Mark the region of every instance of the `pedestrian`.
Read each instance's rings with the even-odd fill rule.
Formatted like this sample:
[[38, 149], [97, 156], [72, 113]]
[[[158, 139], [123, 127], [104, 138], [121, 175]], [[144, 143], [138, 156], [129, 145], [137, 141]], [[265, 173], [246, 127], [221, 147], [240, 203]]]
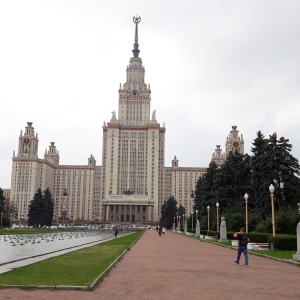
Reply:
[[245, 233], [245, 229], [242, 227], [239, 232], [237, 232], [232, 236], [238, 239], [238, 249], [237, 258], [235, 262], [236, 265], [239, 265], [241, 255], [243, 252], [245, 259], [245, 266], [248, 267], [248, 260], [247, 245], [249, 241], [250, 241], [247, 233]]
[[165, 234], [166, 232], [166, 228], [164, 228], [166, 227], [162, 228], [162, 233]]
[[159, 226], [158, 231], [159, 236], [163, 235], [162, 234], [162, 228], [163, 227]]
[[115, 238], [117, 238], [118, 232], [118, 228], [116, 226], [115, 230], [114, 234], [115, 232]]

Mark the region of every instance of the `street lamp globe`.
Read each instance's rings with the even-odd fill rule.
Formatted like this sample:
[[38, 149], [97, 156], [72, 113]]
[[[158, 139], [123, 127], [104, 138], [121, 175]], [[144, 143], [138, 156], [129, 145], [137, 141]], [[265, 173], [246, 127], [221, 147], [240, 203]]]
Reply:
[[270, 193], [274, 193], [275, 189], [275, 187], [271, 184], [269, 187], [269, 189]]
[[249, 197], [247, 193], [244, 195], [244, 196], [246, 208], [246, 233], [248, 233], [248, 199]]

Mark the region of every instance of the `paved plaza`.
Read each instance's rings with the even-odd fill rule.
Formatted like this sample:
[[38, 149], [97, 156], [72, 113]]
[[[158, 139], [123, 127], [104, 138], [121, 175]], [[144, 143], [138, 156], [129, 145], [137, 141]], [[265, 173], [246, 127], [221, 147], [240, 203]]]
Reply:
[[298, 266], [254, 255], [249, 255], [249, 268], [243, 265], [243, 257], [239, 266], [233, 265], [236, 257], [236, 250], [211, 244], [170, 232], [160, 237], [155, 231], [149, 230], [142, 237], [124, 256], [109, 273], [94, 291], [35, 290], [27, 291], [12, 288], [0, 290], [0, 299], [29, 299], [33, 300], [66, 299], [79, 300], [123, 299], [153, 300], [200, 299], [206, 300], [213, 299], [227, 300], [232, 299], [254, 300], [300, 299], [300, 267]]

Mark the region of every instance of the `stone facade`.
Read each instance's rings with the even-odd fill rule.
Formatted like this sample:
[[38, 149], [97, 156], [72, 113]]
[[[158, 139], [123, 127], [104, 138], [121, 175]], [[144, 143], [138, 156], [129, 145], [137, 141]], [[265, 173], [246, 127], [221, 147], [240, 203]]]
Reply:
[[243, 135], [239, 136], [239, 131], [237, 130], [237, 126], [232, 126], [232, 129], [226, 140], [226, 156], [228, 156], [230, 152], [235, 152], [235, 151], [243, 155], [244, 155], [244, 142]]
[[244, 155], [244, 142], [243, 135], [239, 136], [239, 131], [237, 130], [237, 126], [232, 126], [232, 130], [226, 139], [225, 149], [226, 147], [226, 153], [222, 153], [221, 145], [217, 145], [215, 151], [212, 155], [211, 161], [214, 161], [218, 167], [221, 167], [225, 162], [226, 158], [229, 154], [233, 152], [237, 152], [243, 155]]

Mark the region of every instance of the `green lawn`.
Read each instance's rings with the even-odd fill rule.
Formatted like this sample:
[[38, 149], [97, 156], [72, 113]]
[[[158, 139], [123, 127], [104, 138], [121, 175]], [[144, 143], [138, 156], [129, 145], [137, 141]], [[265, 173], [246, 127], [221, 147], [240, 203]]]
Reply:
[[87, 248], [72, 252], [20, 268], [11, 271], [0, 275], [0, 284], [7, 285], [20, 285], [24, 286], [35, 285], [44, 285], [53, 286], [58, 285], [81, 286], [89, 286], [94, 280], [98, 276], [107, 269], [107, 267], [127, 249], [133, 243], [143, 235], [144, 231], [140, 231]]
[[292, 259], [294, 253], [295, 255], [296, 251], [289, 251], [271, 250], [251, 250], [251, 252], [265, 255], [276, 258], [283, 259]]

